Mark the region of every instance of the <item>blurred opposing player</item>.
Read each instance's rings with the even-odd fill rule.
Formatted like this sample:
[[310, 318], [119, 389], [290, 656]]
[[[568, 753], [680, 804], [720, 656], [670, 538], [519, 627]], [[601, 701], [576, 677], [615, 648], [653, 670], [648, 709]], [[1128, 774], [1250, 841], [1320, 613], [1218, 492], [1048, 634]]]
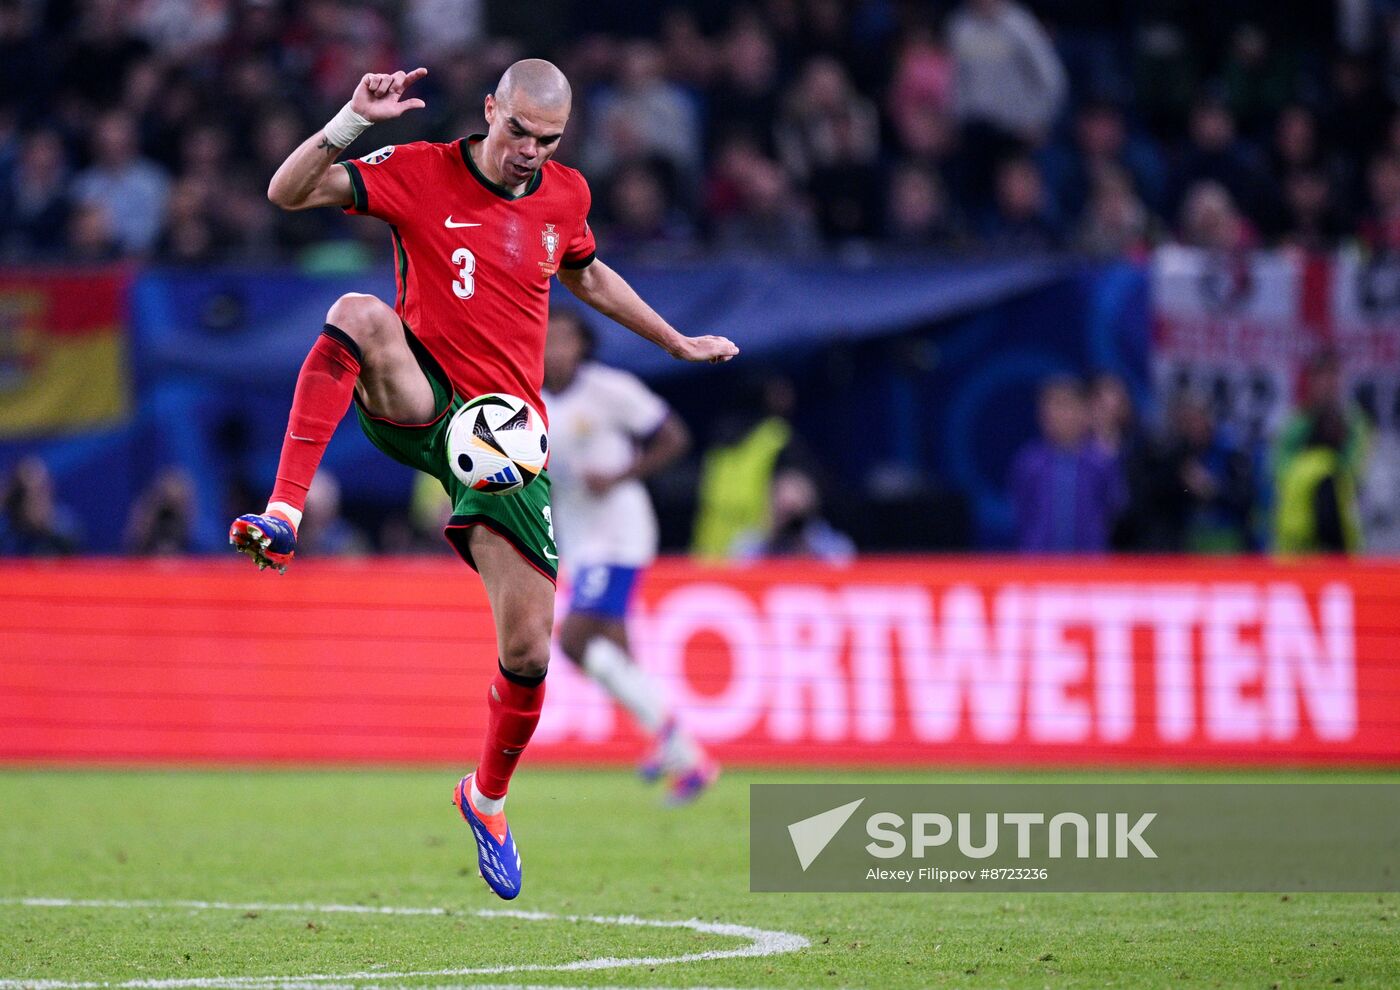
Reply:
[[544, 397], [551, 411], [551, 472], [556, 523], [562, 560], [571, 577], [571, 605], [558, 633], [561, 649], [631, 714], [653, 741], [652, 753], [641, 765], [642, 776], [650, 781], [669, 777], [669, 802], [678, 804], [693, 800], [717, 777], [718, 767], [687, 734], [669, 710], [655, 682], [631, 657], [625, 621], [629, 600], [639, 573], [656, 558], [658, 536], [656, 519], [643, 480], [664, 469], [687, 450], [690, 436], [681, 420], [634, 375], [592, 361], [595, 342], [592, 331], [576, 313], [562, 309], [551, 314], [545, 356]]
[[480, 763], [457, 784], [453, 799], [474, 833], [482, 875], [499, 897], [514, 898], [521, 888], [520, 857], [503, 811], [510, 778], [539, 720], [549, 655], [557, 559], [550, 514], [548, 473], [515, 494], [492, 496], [468, 489], [449, 471], [444, 447], [449, 414], [470, 396], [497, 391], [518, 395], [543, 410], [540, 398], [551, 278], [556, 275], [580, 299], [682, 360], [718, 362], [734, 357], [738, 349], [726, 338], [682, 336], [641, 300], [623, 279], [597, 259], [587, 217], [592, 195], [579, 172], [551, 162], [571, 111], [571, 90], [563, 74], [549, 62], [531, 59], [512, 64], [484, 104], [488, 133], [445, 143], [418, 142], [384, 149], [333, 168], [340, 151], [371, 125], [425, 105], [403, 93], [428, 70], [364, 75], [343, 110], [288, 157], [270, 181], [269, 199], [286, 210], [335, 205], [389, 222], [395, 249], [397, 292], [393, 308], [369, 295], [350, 293], [335, 301], [298, 377], [273, 493], [264, 512], [240, 516], [231, 526], [230, 541], [260, 565], [283, 570], [291, 559], [308, 488], [329, 440], [353, 398], [362, 430], [387, 455], [438, 478], [455, 503], [445, 536], [483, 580], [496, 627], [499, 668], [487, 694], [488, 722]]

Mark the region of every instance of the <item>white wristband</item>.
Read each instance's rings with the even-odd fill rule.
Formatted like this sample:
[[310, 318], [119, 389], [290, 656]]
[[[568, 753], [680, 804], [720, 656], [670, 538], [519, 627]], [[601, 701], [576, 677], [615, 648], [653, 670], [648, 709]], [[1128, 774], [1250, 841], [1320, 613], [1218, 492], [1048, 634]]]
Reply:
[[323, 130], [326, 139], [331, 146], [342, 149], [348, 147], [359, 135], [372, 126], [373, 123], [352, 109], [351, 105], [348, 101], [325, 126]]

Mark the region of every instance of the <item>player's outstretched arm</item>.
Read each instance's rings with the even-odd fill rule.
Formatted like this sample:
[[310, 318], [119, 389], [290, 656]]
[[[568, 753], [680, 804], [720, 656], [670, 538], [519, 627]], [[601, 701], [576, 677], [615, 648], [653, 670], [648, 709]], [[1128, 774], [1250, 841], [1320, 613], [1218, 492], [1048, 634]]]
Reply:
[[710, 335], [687, 337], [675, 329], [650, 307], [621, 276], [600, 261], [595, 260], [582, 269], [576, 270], [561, 268], [558, 273], [561, 282], [577, 297], [595, 309], [642, 337], [656, 344], [672, 356], [687, 361], [717, 363], [730, 360], [739, 353], [739, 348], [726, 337]]
[[328, 205], [347, 206], [353, 202], [351, 180], [345, 169], [331, 167], [343, 149], [374, 123], [395, 118], [411, 109], [424, 108], [422, 99], [401, 99], [405, 90], [428, 73], [425, 67], [409, 72], [398, 71], [391, 74], [367, 74], [360, 80], [351, 99], [326, 126], [306, 140], [283, 162], [270, 181], [267, 195], [270, 201], [286, 210], [299, 210]]

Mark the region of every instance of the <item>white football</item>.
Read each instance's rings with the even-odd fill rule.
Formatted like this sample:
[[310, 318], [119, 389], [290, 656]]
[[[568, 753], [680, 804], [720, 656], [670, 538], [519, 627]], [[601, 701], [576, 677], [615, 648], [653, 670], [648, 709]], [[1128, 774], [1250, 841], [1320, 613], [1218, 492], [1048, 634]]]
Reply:
[[451, 470], [462, 483], [474, 490], [491, 494], [504, 494], [520, 490], [532, 483], [544, 468], [548, 453], [548, 439], [543, 418], [528, 402], [516, 396], [499, 393], [488, 393], [470, 399], [454, 413], [447, 430], [447, 454]]

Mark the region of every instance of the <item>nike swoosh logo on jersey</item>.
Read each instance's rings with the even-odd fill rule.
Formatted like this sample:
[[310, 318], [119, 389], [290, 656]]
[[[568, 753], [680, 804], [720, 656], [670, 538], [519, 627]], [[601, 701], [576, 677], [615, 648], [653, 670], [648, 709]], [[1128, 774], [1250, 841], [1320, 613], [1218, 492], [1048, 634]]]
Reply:
[[543, 550], [545, 557], [551, 560], [558, 560], [558, 556], [552, 553], [547, 550]]
[[450, 215], [445, 221], [445, 227], [450, 229], [455, 228], [461, 228], [478, 227], [482, 225], [481, 223], [459, 222], [454, 222]]

